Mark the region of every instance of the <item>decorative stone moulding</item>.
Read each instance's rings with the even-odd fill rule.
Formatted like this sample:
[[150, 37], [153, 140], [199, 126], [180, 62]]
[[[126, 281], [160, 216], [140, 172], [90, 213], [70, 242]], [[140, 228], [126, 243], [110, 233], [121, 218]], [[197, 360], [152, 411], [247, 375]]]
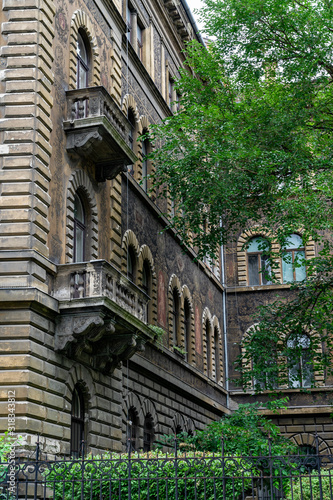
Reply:
[[145, 342], [153, 337], [146, 323], [146, 314], [149, 297], [131, 282], [110, 264], [102, 260], [70, 264], [59, 266], [54, 288], [54, 296], [59, 302], [59, 315], [57, 320], [55, 336], [55, 349], [70, 357], [81, 361], [104, 373], [111, 373], [125, 361], [138, 352], [143, 351]]
[[192, 29], [190, 23], [188, 23], [183, 13], [181, 12], [180, 3], [175, 0], [164, 0], [164, 4], [173, 22], [176, 29], [181, 36], [182, 40], [187, 41], [192, 37]]
[[137, 159], [130, 146], [129, 140], [131, 125], [120, 109], [104, 87], [99, 86], [66, 91], [67, 101], [67, 118], [64, 122], [64, 127], [67, 137], [66, 149], [68, 153], [92, 160], [96, 167], [96, 180], [100, 182], [115, 178], [121, 171], [127, 171], [127, 166], [135, 163]]

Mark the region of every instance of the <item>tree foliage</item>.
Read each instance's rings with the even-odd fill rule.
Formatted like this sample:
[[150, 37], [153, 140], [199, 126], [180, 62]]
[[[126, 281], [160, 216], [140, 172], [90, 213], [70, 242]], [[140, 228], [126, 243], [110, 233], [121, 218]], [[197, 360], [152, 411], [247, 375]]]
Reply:
[[[266, 456], [270, 455], [275, 456], [283, 456], [293, 453], [297, 453], [297, 447], [291, 441], [281, 434], [280, 428], [276, 425], [262, 413], [262, 409], [268, 409], [274, 411], [285, 408], [288, 398], [284, 398], [272, 401], [265, 404], [261, 403], [240, 404], [237, 410], [230, 414], [224, 415], [222, 419], [218, 421], [214, 421], [206, 425], [204, 429], [196, 432], [194, 436], [190, 436], [185, 433], [177, 437], [183, 444], [180, 448], [194, 449], [198, 451], [207, 452], [222, 453], [226, 456]], [[174, 436], [165, 435], [161, 442], [162, 445], [169, 445], [173, 446]]]
[[[197, 248], [199, 256], [214, 254], [218, 245], [231, 242], [241, 230], [250, 226], [257, 226], [259, 232], [271, 235], [280, 250], [269, 250], [273, 282], [283, 246], [291, 234], [301, 231], [304, 244], [314, 240], [319, 250], [315, 259], [306, 259], [307, 279], [294, 288], [295, 293], [287, 305], [279, 300], [260, 312], [260, 325], [256, 330], [256, 341], [245, 345], [247, 360], [253, 353], [257, 355], [256, 364], [258, 373], [285, 367], [277, 377], [286, 380], [288, 367], [284, 360], [292, 359], [292, 345], [296, 346], [301, 332], [309, 334], [315, 330], [318, 337], [312, 336], [309, 349], [318, 370], [330, 369], [327, 356], [331, 354], [332, 323], [330, 317], [332, 294], [332, 245], [330, 237], [333, 221], [333, 159], [332, 155], [333, 107], [333, 2], [326, 0], [206, 0], [201, 16], [206, 26], [205, 31], [212, 39], [208, 50], [195, 41], [187, 45], [187, 66], [183, 68], [177, 86], [180, 96], [180, 111], [152, 128], [150, 138], [156, 144], [152, 156], [156, 169], [152, 177], [156, 187], [174, 200], [176, 211], [170, 223], [185, 242]], [[271, 367], [263, 354], [267, 337], [274, 347], [278, 362]], [[267, 387], [267, 376], [256, 385], [257, 391]], [[252, 364], [248, 362], [248, 380], [255, 375]], [[319, 354], [323, 345], [327, 352]], [[302, 373], [297, 376], [301, 384]]]

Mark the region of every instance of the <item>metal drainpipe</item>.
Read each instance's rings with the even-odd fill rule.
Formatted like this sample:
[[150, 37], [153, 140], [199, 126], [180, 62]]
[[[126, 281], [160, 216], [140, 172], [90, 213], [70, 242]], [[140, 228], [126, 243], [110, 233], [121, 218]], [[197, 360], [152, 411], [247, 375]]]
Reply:
[[225, 384], [227, 392], [227, 408], [229, 409], [229, 391], [228, 368], [228, 355], [227, 332], [227, 327], [226, 294], [225, 272], [224, 259], [224, 245], [221, 245], [221, 279], [223, 288], [222, 297], [223, 319], [224, 340], [225, 366], [225, 374], [226, 382]]

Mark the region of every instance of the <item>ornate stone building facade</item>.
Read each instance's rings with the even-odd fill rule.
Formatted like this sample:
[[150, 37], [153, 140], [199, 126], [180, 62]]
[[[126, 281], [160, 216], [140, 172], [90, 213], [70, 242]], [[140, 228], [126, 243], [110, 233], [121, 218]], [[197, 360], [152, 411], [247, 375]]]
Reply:
[[25, 437], [26, 446], [33, 446], [39, 433], [43, 453], [79, 454], [82, 441], [89, 450], [123, 450], [128, 447], [149, 449], [158, 435], [183, 431], [191, 432], [227, 412], [227, 394], [225, 389], [223, 341], [222, 289], [217, 268], [213, 273], [205, 264], [195, 262], [192, 249], [184, 255], [176, 234], [165, 230], [167, 219], [161, 214], [173, 209], [171, 202], [166, 203], [155, 193], [150, 194], [145, 176], [153, 167], [142, 159], [151, 144], [136, 140], [150, 125], [175, 112], [177, 97], [174, 87], [177, 70], [183, 63], [184, 42], [195, 37], [195, 24], [185, 1], [51, 0], [4, 0], [1, 15], [1, 144], [0, 148], [1, 204], [0, 275], [1, 373], [1, 431], [7, 430], [7, 395], [15, 393], [16, 407], [15, 431]]
[[[290, 283], [300, 281], [306, 277], [305, 265], [293, 268], [293, 264], [298, 257], [304, 256], [309, 259], [315, 256], [317, 249], [313, 241], [304, 247], [301, 232], [296, 232], [288, 239], [289, 243], [279, 260], [275, 262], [275, 282], [270, 282], [269, 275], [261, 272], [265, 266], [264, 246], [266, 241], [277, 253], [279, 248], [273, 234], [263, 234], [254, 226], [239, 235], [236, 243], [229, 246], [225, 253], [226, 268], [227, 318], [228, 343], [226, 351], [229, 357], [228, 368], [229, 379], [228, 392], [233, 404], [257, 401], [267, 401], [271, 394], [267, 391], [258, 396], [254, 395], [253, 380], [252, 387], [245, 392], [235, 383], [240, 374], [235, 371], [234, 362], [241, 352], [243, 339], [251, 334], [251, 330], [254, 324], [257, 306], [270, 304], [278, 299], [283, 300], [290, 292]], [[289, 386], [277, 387], [275, 397], [288, 396], [287, 408], [277, 414], [266, 412], [280, 427], [282, 432], [286, 435], [307, 453], [316, 453], [315, 435], [318, 433], [319, 451], [332, 453], [333, 445], [332, 392], [332, 378], [320, 371], [316, 371], [307, 355], [309, 336], [305, 335], [300, 339], [302, 350], [299, 361], [295, 366], [295, 370], [301, 370], [302, 381], [296, 381], [293, 377], [292, 368], [289, 372]], [[316, 387], [310, 387], [314, 381]]]
[[[249, 259], [241, 248], [248, 235], [241, 235], [237, 249], [230, 247], [226, 255], [228, 288], [223, 286], [223, 266], [197, 262], [192, 248], [184, 254], [176, 234], [166, 228], [165, 214], [174, 209], [172, 203], [149, 191], [149, 180], [144, 179], [153, 167], [142, 158], [151, 146], [148, 141], [136, 141], [150, 126], [177, 111], [177, 95], [173, 83], [183, 62], [184, 41], [199, 36], [185, 0], [4, 0], [1, 13], [0, 284], [1, 432], [8, 428], [8, 394], [16, 396], [15, 432], [24, 436], [26, 446], [34, 446], [39, 433], [42, 452], [79, 455], [82, 440], [90, 451], [123, 450], [128, 446], [148, 450], [159, 435], [166, 433], [192, 432], [233, 409], [234, 404], [250, 397], [227, 383], [244, 334], [251, 326], [250, 315], [255, 305], [271, 299], [276, 287], [262, 283], [250, 284], [248, 272]], [[307, 396], [298, 388], [290, 389], [292, 406], [279, 422], [299, 444], [310, 444], [315, 425], [327, 445], [331, 446], [330, 392], [313, 391]]]

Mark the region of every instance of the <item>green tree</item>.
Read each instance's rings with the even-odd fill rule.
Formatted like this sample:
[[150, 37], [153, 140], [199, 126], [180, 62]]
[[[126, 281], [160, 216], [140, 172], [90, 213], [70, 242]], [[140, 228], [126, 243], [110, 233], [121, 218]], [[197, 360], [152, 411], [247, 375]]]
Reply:
[[[225, 456], [266, 456], [270, 455], [274, 457], [285, 456], [292, 453], [297, 453], [297, 447], [291, 441], [281, 434], [280, 428], [264, 415], [262, 409], [268, 409], [275, 412], [279, 409], [284, 409], [289, 398], [282, 398], [265, 404], [261, 403], [240, 404], [237, 410], [230, 414], [224, 415], [222, 419], [218, 421], [214, 421], [206, 425], [204, 429], [196, 432], [194, 436], [190, 436], [185, 433], [177, 436], [177, 440], [182, 444], [178, 448], [205, 452], [224, 453]], [[174, 447], [174, 436], [165, 435], [160, 442], [161, 445]]]
[[[333, 129], [333, 2], [325, 0], [207, 0], [201, 14], [206, 27], [205, 32], [213, 39], [208, 50], [194, 41], [187, 45], [187, 66], [182, 71], [177, 85], [180, 96], [180, 111], [152, 129], [151, 138], [156, 145], [152, 157], [157, 170], [152, 179], [162, 195], [168, 191], [177, 209], [171, 223], [185, 243], [197, 247], [199, 257], [209, 254], [213, 256], [218, 245], [233, 241], [241, 229], [255, 225], [277, 241], [283, 249], [292, 233], [301, 230], [304, 244], [314, 239], [320, 251], [316, 259], [306, 260], [303, 256], [294, 266], [307, 266], [307, 278], [293, 287], [295, 292], [287, 304], [280, 300], [260, 311], [260, 323], [255, 332], [255, 340], [246, 344], [243, 352], [246, 359], [254, 354], [256, 358], [250, 369], [243, 371], [245, 384], [256, 375], [257, 391], [286, 382], [292, 371], [295, 381], [302, 385], [302, 368], [295, 369], [301, 353], [300, 339], [315, 330], [307, 349], [318, 370], [331, 370], [332, 338], [331, 304], [332, 300], [332, 244], [330, 238], [333, 221], [332, 187], [333, 181], [332, 135]], [[268, 335], [279, 361], [271, 366], [265, 356]], [[277, 257], [282, 257], [282, 250], [274, 253], [271, 248], [267, 251], [274, 281]], [[266, 376], [267, 369], [274, 376], [275, 380]]]

